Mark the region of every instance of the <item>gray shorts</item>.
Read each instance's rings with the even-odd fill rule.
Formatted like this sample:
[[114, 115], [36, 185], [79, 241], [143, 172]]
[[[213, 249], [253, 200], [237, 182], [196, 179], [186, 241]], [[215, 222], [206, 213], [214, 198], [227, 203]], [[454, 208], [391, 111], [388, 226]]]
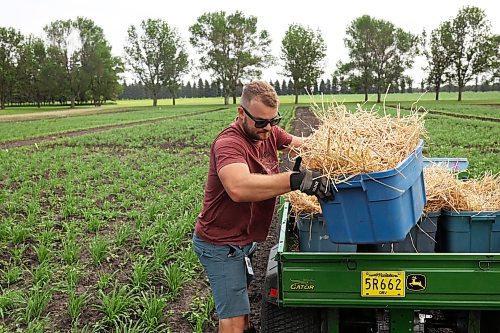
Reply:
[[250, 259], [255, 249], [255, 242], [243, 247], [224, 245], [214, 245], [206, 242], [194, 233], [193, 240], [194, 250], [202, 265], [208, 277], [214, 300], [216, 310], [220, 319], [229, 318], [249, 314], [250, 312], [250, 305], [248, 295], [247, 288], [254, 276], [248, 274], [245, 262], [245, 252]]

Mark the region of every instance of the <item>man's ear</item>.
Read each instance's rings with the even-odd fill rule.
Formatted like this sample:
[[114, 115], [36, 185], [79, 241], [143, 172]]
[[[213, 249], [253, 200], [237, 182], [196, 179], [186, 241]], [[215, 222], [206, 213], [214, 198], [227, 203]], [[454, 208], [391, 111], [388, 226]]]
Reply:
[[244, 116], [244, 111], [242, 107], [240, 106], [239, 105], [237, 109], [238, 115], [239, 118], [243, 118]]

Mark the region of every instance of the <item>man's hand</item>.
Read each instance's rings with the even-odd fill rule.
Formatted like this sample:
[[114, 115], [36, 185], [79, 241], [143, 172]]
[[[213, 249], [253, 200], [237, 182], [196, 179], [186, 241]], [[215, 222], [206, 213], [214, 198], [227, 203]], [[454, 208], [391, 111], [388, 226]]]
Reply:
[[326, 200], [333, 200], [334, 196], [327, 183], [327, 179], [323, 177], [321, 173], [315, 171], [307, 170], [295, 172], [290, 175], [290, 186], [292, 190], [299, 190], [309, 195], [315, 195], [321, 199]]

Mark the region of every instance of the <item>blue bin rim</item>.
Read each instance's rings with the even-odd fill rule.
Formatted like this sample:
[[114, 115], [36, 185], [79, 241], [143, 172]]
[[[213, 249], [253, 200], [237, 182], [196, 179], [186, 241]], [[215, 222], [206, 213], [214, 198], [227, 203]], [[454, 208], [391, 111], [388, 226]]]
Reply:
[[446, 164], [447, 167], [455, 171], [463, 171], [467, 170], [469, 162], [467, 158], [460, 158], [440, 157], [436, 158], [426, 157], [424, 155], [423, 160], [424, 164], [424, 168], [434, 165], [442, 164]]
[[442, 210], [442, 215], [452, 216], [459, 217], [461, 216], [466, 217], [473, 217], [477, 216], [484, 217], [493, 217], [500, 216], [500, 210], [492, 211], [458, 211], [460, 212], [446, 210]]
[[415, 150], [405, 159], [398, 164], [395, 168], [383, 171], [372, 172], [370, 173], [365, 173], [357, 175], [345, 181], [345, 182], [341, 180], [341, 182], [334, 184], [337, 186], [350, 186], [347, 184], [354, 182], [358, 182], [367, 179], [380, 179], [384, 178], [391, 177], [397, 174], [401, 174], [402, 170], [415, 159], [418, 155], [422, 156], [422, 151], [424, 144], [424, 142], [421, 138]]
[[441, 211], [435, 211], [431, 212], [423, 212], [421, 216], [425, 218], [425, 217], [434, 218], [432, 217], [437, 217], [441, 215]]

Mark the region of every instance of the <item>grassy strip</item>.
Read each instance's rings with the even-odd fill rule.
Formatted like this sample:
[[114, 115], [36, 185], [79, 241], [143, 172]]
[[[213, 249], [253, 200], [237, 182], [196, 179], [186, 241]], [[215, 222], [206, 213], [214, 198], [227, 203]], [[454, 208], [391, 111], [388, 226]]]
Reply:
[[24, 140], [32, 138], [64, 133], [74, 131], [113, 125], [126, 124], [147, 120], [164, 119], [180, 116], [192, 113], [218, 109], [217, 107], [209, 106], [201, 107], [187, 107], [154, 109], [149, 109], [132, 112], [117, 113], [93, 115], [79, 116], [59, 119], [41, 120], [34, 122], [4, 123], [0, 123], [0, 142], [20, 140]]

